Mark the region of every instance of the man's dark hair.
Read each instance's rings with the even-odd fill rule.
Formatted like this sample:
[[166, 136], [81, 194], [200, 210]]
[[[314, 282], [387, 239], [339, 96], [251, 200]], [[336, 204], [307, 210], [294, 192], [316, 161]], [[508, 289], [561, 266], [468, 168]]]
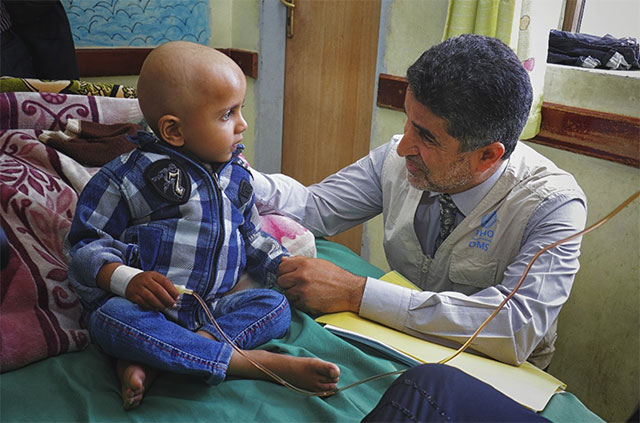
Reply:
[[502, 143], [505, 148], [504, 159], [508, 158], [514, 149], [528, 118], [532, 100], [532, 89], [528, 73], [516, 55], [506, 44], [495, 38], [471, 34], [464, 34], [457, 37], [451, 38], [425, 51], [417, 61], [408, 68], [407, 75], [411, 91], [418, 102], [426, 106], [437, 116], [447, 121], [449, 134], [460, 141], [462, 151], [472, 151], [496, 141]]

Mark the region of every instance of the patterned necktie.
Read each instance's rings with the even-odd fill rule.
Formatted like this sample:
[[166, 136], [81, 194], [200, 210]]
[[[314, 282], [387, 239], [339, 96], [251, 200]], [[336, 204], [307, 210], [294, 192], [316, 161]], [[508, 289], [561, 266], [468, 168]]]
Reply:
[[440, 231], [436, 240], [434, 251], [437, 250], [442, 243], [452, 231], [454, 227], [456, 216], [458, 210], [454, 202], [449, 194], [440, 194], [438, 198], [440, 203]]

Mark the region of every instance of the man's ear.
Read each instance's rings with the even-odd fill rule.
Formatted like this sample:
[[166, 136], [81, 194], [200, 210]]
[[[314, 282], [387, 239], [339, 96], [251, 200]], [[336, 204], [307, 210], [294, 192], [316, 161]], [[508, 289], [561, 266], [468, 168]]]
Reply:
[[482, 147], [475, 152], [476, 164], [476, 169], [481, 172], [485, 171], [494, 165], [497, 161], [501, 159], [504, 154], [505, 150], [504, 145], [499, 142], [494, 142], [486, 146]]
[[158, 126], [159, 136], [166, 142], [175, 147], [180, 147], [184, 145], [184, 138], [182, 132], [181, 124], [181, 120], [177, 117], [173, 115], [163, 115], [158, 122]]

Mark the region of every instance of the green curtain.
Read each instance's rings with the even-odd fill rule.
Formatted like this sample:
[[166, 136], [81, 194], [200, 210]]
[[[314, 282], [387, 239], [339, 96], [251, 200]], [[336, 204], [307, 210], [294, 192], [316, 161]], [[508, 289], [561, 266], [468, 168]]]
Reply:
[[532, 138], [540, 132], [541, 114], [549, 30], [557, 27], [561, 13], [562, 1], [558, 0], [549, 1], [533, 0], [449, 0], [448, 14], [442, 40], [465, 33], [472, 33], [499, 38], [515, 51], [530, 75], [534, 97], [529, 119], [520, 137], [524, 140]]
[[516, 7], [519, 0], [450, 0], [446, 25], [443, 39], [445, 39], [465, 33], [473, 33], [497, 38], [514, 48], [512, 37]]

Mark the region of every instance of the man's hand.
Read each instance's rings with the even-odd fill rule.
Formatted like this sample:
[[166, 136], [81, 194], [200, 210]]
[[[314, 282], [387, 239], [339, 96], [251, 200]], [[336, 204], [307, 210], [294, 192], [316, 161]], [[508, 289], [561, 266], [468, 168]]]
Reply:
[[358, 313], [367, 278], [355, 275], [326, 260], [297, 256], [283, 259], [278, 269], [278, 284], [283, 290], [285, 295], [291, 303], [300, 309], [313, 314], [347, 311]]
[[165, 276], [153, 271], [145, 271], [134, 276], [129, 283], [125, 291], [126, 298], [144, 308], [154, 310], [160, 310], [174, 306], [179, 295], [178, 292], [170, 280]]

